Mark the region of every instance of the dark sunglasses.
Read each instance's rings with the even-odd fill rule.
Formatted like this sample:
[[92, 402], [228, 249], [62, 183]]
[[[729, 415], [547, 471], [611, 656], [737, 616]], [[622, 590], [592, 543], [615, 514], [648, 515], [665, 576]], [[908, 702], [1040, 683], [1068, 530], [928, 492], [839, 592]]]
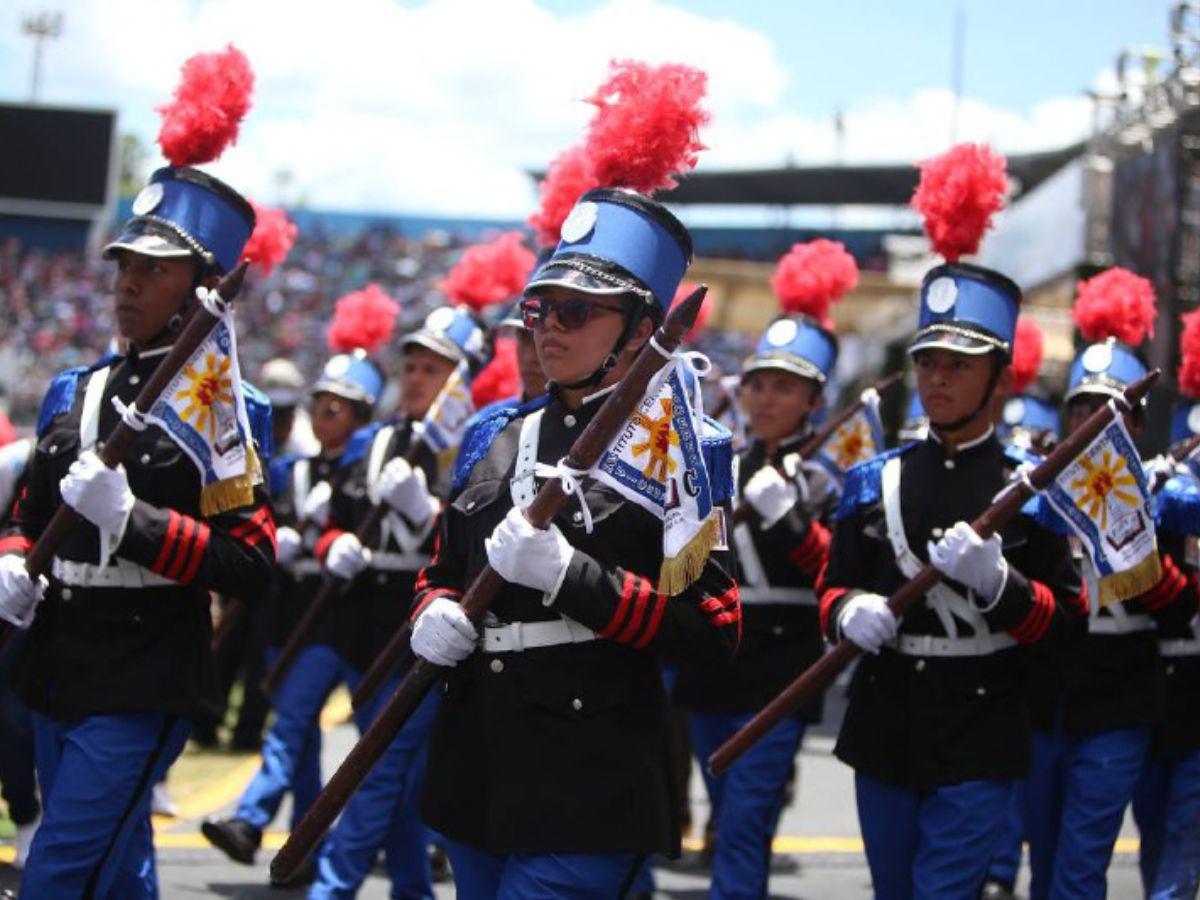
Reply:
[[595, 312], [602, 310], [614, 312], [624, 312], [624, 307], [599, 304], [580, 299], [562, 300], [552, 303], [540, 298], [529, 298], [522, 300], [520, 307], [525, 327], [532, 330], [543, 330], [551, 314], [555, 315], [564, 330], [571, 331], [584, 327]]

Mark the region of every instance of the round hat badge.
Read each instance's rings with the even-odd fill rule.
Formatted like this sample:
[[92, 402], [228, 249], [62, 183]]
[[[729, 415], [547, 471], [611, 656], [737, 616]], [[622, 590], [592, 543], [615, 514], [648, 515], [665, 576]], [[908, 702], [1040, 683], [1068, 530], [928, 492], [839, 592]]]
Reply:
[[782, 347], [791, 343], [796, 337], [798, 330], [797, 323], [790, 319], [781, 319], [770, 326], [766, 334], [767, 343], [774, 347]]
[[946, 277], [939, 277], [930, 284], [926, 292], [926, 307], [932, 312], [940, 315], [946, 313], [954, 307], [957, 298], [958, 288], [953, 279]]
[[1005, 405], [1003, 412], [1003, 417], [1006, 424], [1010, 426], [1014, 426], [1020, 424], [1024, 417], [1025, 413], [1025, 401], [1020, 398], [1011, 398]]
[[1113, 355], [1111, 346], [1106, 343], [1089, 346], [1082, 356], [1082, 365], [1085, 371], [1092, 373], [1098, 373], [1106, 371], [1112, 363]]
[[454, 322], [456, 315], [455, 310], [450, 307], [440, 307], [429, 314], [424, 323], [426, 330], [437, 332], [442, 332], [448, 329]]
[[352, 358], [348, 355], [338, 355], [329, 360], [325, 368], [325, 376], [332, 378], [340, 378], [346, 375], [350, 368], [352, 363]]
[[569, 243], [576, 243], [587, 237], [595, 227], [598, 215], [598, 207], [596, 203], [589, 201], [584, 201], [576, 205], [564, 221], [561, 227], [560, 234], [562, 241]]
[[146, 186], [138, 193], [133, 202], [131, 208], [132, 213], [137, 216], [147, 215], [159, 206], [163, 198], [164, 190], [161, 183], [156, 182]]
[[1187, 416], [1187, 424], [1190, 431], [1195, 434], [1200, 434], [1200, 402], [1191, 407]]

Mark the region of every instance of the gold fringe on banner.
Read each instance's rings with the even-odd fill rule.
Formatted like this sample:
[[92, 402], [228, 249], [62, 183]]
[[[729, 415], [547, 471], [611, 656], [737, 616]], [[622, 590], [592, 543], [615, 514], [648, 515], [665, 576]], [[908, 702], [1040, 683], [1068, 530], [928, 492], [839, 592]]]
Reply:
[[201, 516], [208, 517], [251, 505], [254, 501], [254, 486], [263, 481], [261, 465], [252, 444], [248, 442], [246, 446], [246, 473], [222, 480], [203, 486], [200, 501]]
[[714, 509], [699, 531], [675, 557], [664, 558], [660, 571], [658, 592], [668, 596], [678, 595], [688, 588], [701, 574], [711, 551], [716, 545], [720, 535], [719, 510]]
[[1104, 576], [1100, 579], [1099, 588], [1100, 592], [1099, 605], [1104, 606], [1136, 597], [1153, 587], [1162, 578], [1162, 569], [1159, 555], [1157, 549], [1131, 569]]

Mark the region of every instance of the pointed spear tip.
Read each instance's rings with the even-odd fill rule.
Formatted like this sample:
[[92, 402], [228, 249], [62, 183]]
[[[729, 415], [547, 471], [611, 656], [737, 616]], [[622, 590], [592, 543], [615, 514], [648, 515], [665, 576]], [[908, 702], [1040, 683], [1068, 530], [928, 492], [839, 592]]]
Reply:
[[232, 302], [240, 291], [244, 283], [249, 264], [249, 260], [243, 260], [231, 271], [223, 277], [217, 287], [217, 292], [225, 302]]
[[670, 308], [662, 327], [664, 333], [673, 344], [667, 349], [672, 349], [680, 343], [696, 321], [701, 307], [708, 290], [708, 285], [702, 283], [687, 297]]

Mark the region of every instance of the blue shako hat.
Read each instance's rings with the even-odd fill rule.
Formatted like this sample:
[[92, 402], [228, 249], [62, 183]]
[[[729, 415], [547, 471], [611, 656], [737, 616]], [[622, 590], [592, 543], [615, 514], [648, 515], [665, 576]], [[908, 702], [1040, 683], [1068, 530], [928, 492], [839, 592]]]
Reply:
[[1076, 356], [1071, 365], [1065, 399], [1068, 403], [1077, 396], [1088, 394], [1119, 398], [1128, 385], [1147, 374], [1148, 368], [1132, 347], [1112, 337], [1085, 347]]
[[327, 361], [319, 378], [311, 390], [311, 394], [328, 393], [373, 407], [382, 395], [385, 383], [383, 372], [363, 349], [357, 349], [351, 352], [334, 355]]
[[774, 368], [790, 372], [803, 378], [812, 379], [823, 385], [833, 372], [838, 354], [838, 343], [835, 335], [807, 316], [791, 315], [776, 319], [763, 333], [752, 355], [745, 360], [742, 369], [743, 376], [761, 369]]
[[487, 361], [488, 354], [486, 337], [481, 323], [464, 307], [442, 306], [429, 313], [420, 328], [404, 336], [401, 341], [402, 348], [414, 344], [424, 347], [455, 362], [467, 362], [472, 373], [478, 371]]
[[1043, 399], [1031, 394], [1022, 394], [1008, 398], [1003, 407], [997, 430], [1001, 437], [1005, 437], [1012, 432], [1021, 429], [1031, 433], [1048, 433], [1057, 438], [1059, 434], [1059, 418], [1058, 409], [1052, 404]]
[[665, 315], [693, 256], [692, 240], [685, 226], [662, 205], [641, 194], [627, 189], [601, 188], [585, 193], [562, 224], [560, 242], [550, 257], [536, 269], [525, 289], [526, 295], [543, 287], [556, 285], [592, 294], [609, 295], [631, 293], [641, 297], [657, 316]]
[[918, 330], [907, 349], [910, 355], [920, 350], [935, 347], [975, 355], [997, 350], [1007, 356], [1011, 355], [1021, 298], [1019, 287], [1004, 275], [980, 266], [958, 262], [937, 266], [926, 274], [921, 285]]
[[219, 179], [192, 167], [163, 167], [153, 173], [148, 184], [136, 196], [132, 205], [133, 218], [126, 222], [117, 238], [103, 249], [104, 258], [111, 258], [115, 251], [126, 250], [150, 256], [179, 258], [194, 255], [206, 266], [224, 274], [236, 267], [256, 222], [254, 210], [243, 197]]
[[1172, 416], [1170, 443], [1174, 445], [1190, 439], [1200, 433], [1200, 400], [1184, 399], [1177, 404]]
[[903, 442], [924, 440], [927, 435], [929, 423], [918, 393], [915, 389], [910, 393], [908, 405], [904, 420], [897, 432], [898, 439]]

